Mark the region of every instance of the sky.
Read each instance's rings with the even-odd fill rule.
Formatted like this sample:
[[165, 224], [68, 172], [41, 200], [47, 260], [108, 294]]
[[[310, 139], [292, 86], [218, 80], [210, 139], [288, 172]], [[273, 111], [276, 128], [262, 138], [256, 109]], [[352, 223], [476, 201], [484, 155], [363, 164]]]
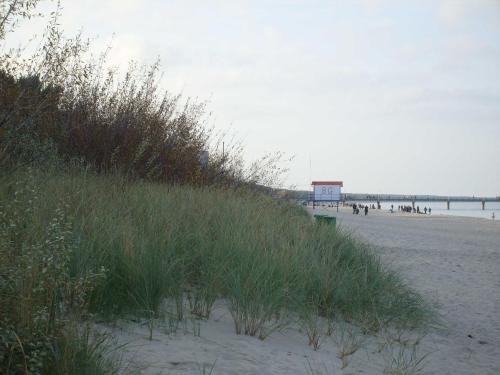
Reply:
[[[112, 43], [111, 63], [124, 68], [130, 60], [148, 63], [161, 58], [165, 87], [172, 92], [207, 101], [216, 128], [234, 135], [244, 143], [248, 161], [270, 152], [281, 151], [292, 158], [285, 183], [298, 189], [309, 189], [311, 180], [343, 180], [345, 192], [495, 196], [500, 195], [500, 0], [404, 0], [325, 1], [315, 0], [230, 0], [224, 1], [154, 0], [62, 0], [61, 26], [69, 36], [82, 29], [84, 35], [94, 39], [93, 46], [97, 51]], [[16, 39], [38, 32], [43, 21], [39, 19], [21, 24]], [[50, 10], [54, 3], [45, 3], [42, 10]]]

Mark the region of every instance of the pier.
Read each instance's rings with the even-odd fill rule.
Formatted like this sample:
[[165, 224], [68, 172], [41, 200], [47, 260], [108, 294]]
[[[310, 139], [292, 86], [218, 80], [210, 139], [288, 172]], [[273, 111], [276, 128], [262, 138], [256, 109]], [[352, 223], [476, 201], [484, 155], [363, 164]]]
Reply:
[[414, 208], [417, 202], [441, 202], [446, 203], [447, 210], [449, 210], [452, 203], [455, 202], [477, 202], [481, 204], [482, 210], [485, 210], [487, 202], [500, 202], [500, 197], [450, 197], [428, 196], [423, 196], [417, 195], [413, 196], [403, 195], [376, 195], [368, 194], [370, 195], [352, 194], [347, 193], [343, 195], [343, 202], [354, 202], [373, 201], [377, 202], [406, 201], [411, 202]]

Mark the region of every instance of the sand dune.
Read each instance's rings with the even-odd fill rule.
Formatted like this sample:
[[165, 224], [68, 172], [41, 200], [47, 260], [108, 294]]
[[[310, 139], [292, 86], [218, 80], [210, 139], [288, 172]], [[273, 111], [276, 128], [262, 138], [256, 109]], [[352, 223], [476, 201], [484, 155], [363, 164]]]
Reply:
[[[314, 211], [336, 215], [342, 229], [374, 245], [384, 261], [399, 271], [407, 282], [437, 304], [445, 328], [426, 335], [419, 346], [419, 355], [427, 353], [423, 374], [456, 375], [487, 374], [500, 374], [500, 223], [481, 219], [432, 216], [390, 214], [374, 210], [367, 216], [353, 216], [347, 208], [339, 211], [323, 209]], [[102, 327], [113, 332], [121, 343], [128, 343], [123, 357], [137, 368], [141, 374], [209, 374], [213, 365], [213, 374], [382, 374], [391, 358], [385, 350], [381, 350], [381, 337], [366, 336], [359, 350], [349, 358], [349, 365], [342, 370], [338, 354], [340, 345], [338, 338], [324, 336], [320, 350], [316, 351], [308, 346], [305, 334], [292, 322], [286, 330], [273, 333], [265, 342], [253, 337], [235, 335], [232, 320], [223, 300], [219, 301], [211, 319], [199, 323], [187, 322], [177, 328], [177, 333], [167, 332], [165, 327], [156, 327], [153, 341], [149, 341], [147, 327], [136, 323], [122, 322], [113, 327]]]

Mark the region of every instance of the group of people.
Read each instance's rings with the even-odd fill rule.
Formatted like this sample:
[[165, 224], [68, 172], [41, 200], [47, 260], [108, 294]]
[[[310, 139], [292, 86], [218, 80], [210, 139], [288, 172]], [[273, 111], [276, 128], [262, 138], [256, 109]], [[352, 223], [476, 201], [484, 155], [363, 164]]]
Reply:
[[[354, 203], [352, 206], [353, 210], [353, 214], [359, 214], [360, 210], [364, 211], [365, 216], [368, 215], [369, 206], [367, 205], [358, 204]], [[371, 208], [374, 209], [375, 207], [373, 204]]]
[[[408, 213], [427, 214], [431, 214], [432, 209], [425, 207], [422, 211], [419, 206], [413, 207], [415, 206], [403, 205], [398, 205], [398, 211]], [[354, 203], [352, 205], [353, 212], [352, 213], [357, 215], [361, 212], [368, 216], [369, 209], [381, 209], [380, 203], [377, 203], [377, 207], [375, 204], [366, 205]], [[393, 213], [394, 211], [394, 205], [391, 204], [390, 212]]]
[[[398, 211], [403, 212], [409, 213], [426, 214], [428, 213], [431, 214], [431, 208], [424, 207], [423, 211], [422, 209], [421, 211], [419, 206], [415, 207], [414, 206], [398, 205]], [[393, 210], [393, 205], [391, 205], [391, 213]]]

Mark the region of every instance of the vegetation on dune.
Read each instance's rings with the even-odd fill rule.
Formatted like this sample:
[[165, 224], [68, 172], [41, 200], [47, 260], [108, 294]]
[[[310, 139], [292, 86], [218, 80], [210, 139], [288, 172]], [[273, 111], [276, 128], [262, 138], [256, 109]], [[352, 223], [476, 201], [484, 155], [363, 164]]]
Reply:
[[[129, 178], [179, 184], [233, 186], [261, 184], [268, 186], [278, 183], [283, 170], [279, 165], [282, 153], [267, 154], [247, 166], [243, 161], [243, 146], [237, 142], [224, 141], [224, 134], [217, 134], [210, 125], [210, 114], [206, 112], [205, 104], [162, 90], [159, 61], [150, 66], [130, 63], [127, 71], [122, 76], [116, 67], [110, 67], [107, 61], [108, 50], [97, 57], [91, 57], [90, 44], [79, 35], [66, 39], [58, 28], [58, 12], [54, 12], [48, 25], [40, 49], [28, 58], [22, 58], [23, 51], [2, 51], [0, 61], [0, 163], [5, 167], [23, 162], [28, 164], [43, 157], [44, 149], [36, 147], [41, 154], [33, 154], [31, 150], [34, 142], [55, 148], [62, 161], [79, 160], [103, 173], [118, 171]], [[9, 0], [18, 11], [10, 13], [10, 17], [29, 11], [38, 2], [33, 0], [21, 1]], [[206, 163], [199, 163], [204, 152], [210, 152]], [[8, 6], [6, 15], [0, 13], [0, 19], [9, 18]]]
[[[318, 317], [326, 318], [330, 327], [337, 319], [355, 323], [365, 330], [375, 330], [388, 324], [404, 327], [417, 326], [428, 318], [429, 311], [421, 297], [403, 284], [397, 275], [382, 266], [378, 257], [363, 244], [326, 225], [314, 223], [304, 209], [279, 201], [257, 191], [278, 181], [283, 170], [276, 165], [281, 154], [269, 155], [245, 168], [239, 144], [221, 148], [221, 140], [210, 132], [203, 106], [159, 91], [158, 65], [146, 68], [133, 66], [121, 80], [112, 69], [105, 69], [105, 55], [96, 60], [84, 60], [88, 45], [79, 37], [65, 40], [57, 29], [57, 12], [47, 28], [43, 49], [26, 61], [9, 51], [0, 58], [0, 368], [2, 374], [110, 374], [117, 369], [108, 337], [94, 334], [88, 323], [97, 315], [109, 318], [131, 316], [143, 318], [152, 323], [166, 313], [175, 321], [183, 320], [187, 314], [207, 319], [216, 300], [224, 299], [233, 318], [236, 333], [265, 338], [293, 315], [304, 329], [312, 346], [320, 347]], [[37, 0], [13, 0], [0, 5], [0, 43], [16, 23], [15, 18], [32, 15]], [[206, 166], [199, 162], [204, 150], [211, 151]]]
[[[110, 317], [136, 316], [153, 322], [166, 314], [182, 321], [186, 315], [208, 318], [216, 298], [224, 298], [234, 320], [235, 332], [264, 338], [293, 315], [305, 329], [311, 345], [319, 347], [318, 335], [323, 334], [317, 323], [318, 315], [330, 321], [347, 320], [367, 330], [376, 330], [388, 324], [404, 327], [416, 327], [428, 318], [428, 310], [419, 296], [401, 283], [397, 275], [383, 268], [378, 258], [364, 245], [324, 224], [315, 223], [302, 208], [272, 199], [266, 195], [239, 189], [224, 190], [212, 187], [169, 186], [145, 182], [132, 182], [118, 175], [101, 176], [85, 168], [73, 168], [69, 171], [38, 172], [22, 170], [5, 174], [0, 178], [0, 254], [2, 338], [5, 351], [2, 366], [9, 369], [13, 363], [34, 369], [53, 363], [59, 350], [53, 343], [66, 337], [61, 328], [76, 319], [82, 321], [94, 314]], [[81, 331], [74, 329], [70, 335], [80, 335]], [[69, 337], [73, 343], [82, 341]]]
[[[239, 190], [225, 190], [209, 187], [168, 186], [143, 182], [132, 183], [119, 176], [102, 177], [88, 171], [69, 174], [33, 173], [38, 199], [26, 197], [22, 200], [38, 205], [31, 209], [34, 228], [41, 228], [49, 216], [63, 204], [72, 222], [72, 236], [78, 249], [71, 252], [71, 269], [74, 277], [106, 270], [105, 280], [93, 290], [90, 308], [96, 312], [110, 314], [136, 313], [157, 311], [164, 298], [178, 299], [181, 309], [181, 300], [188, 294], [192, 310], [200, 316], [208, 316], [213, 303], [217, 297], [227, 297], [236, 322], [248, 333], [256, 334], [265, 322], [286, 308], [296, 311], [309, 307], [323, 316], [341, 316], [346, 319], [371, 324], [392, 321], [416, 323], [424, 316], [419, 297], [403, 286], [396, 275], [384, 269], [376, 256], [364, 245], [326, 225], [315, 224], [301, 208], [275, 201], [265, 195]], [[13, 182], [18, 178], [4, 177], [2, 184], [2, 201], [7, 202], [15, 197]]]
[[[46, 192], [39, 190], [38, 182], [28, 173], [27, 178], [19, 180], [7, 175], [2, 176], [2, 193], [0, 199], [0, 369], [4, 374], [68, 374], [107, 373], [106, 367], [112, 367], [112, 360], [94, 357], [90, 354], [103, 347], [104, 341], [94, 341], [90, 333], [73, 324], [77, 320], [82, 322], [86, 315], [90, 295], [98, 284], [104, 280], [104, 269], [86, 270], [73, 274], [71, 267], [75, 251], [79, 251], [73, 232], [71, 219], [68, 215], [65, 202], [60, 201], [45, 210], [41, 209]], [[93, 370], [84, 371], [87, 366]]]

